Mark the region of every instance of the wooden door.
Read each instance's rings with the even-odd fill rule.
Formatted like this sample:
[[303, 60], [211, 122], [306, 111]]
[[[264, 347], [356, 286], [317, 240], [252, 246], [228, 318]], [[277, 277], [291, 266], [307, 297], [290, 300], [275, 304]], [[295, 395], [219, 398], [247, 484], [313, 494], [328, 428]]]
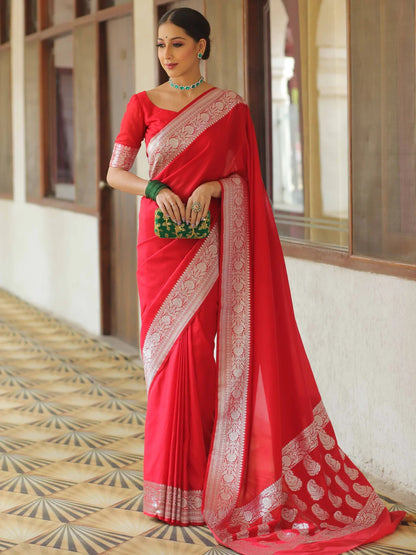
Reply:
[[100, 234], [102, 321], [103, 333], [117, 338], [137, 347], [138, 341], [138, 298], [136, 280], [137, 206], [135, 196], [105, 187], [105, 177], [114, 141], [117, 135], [127, 103], [134, 91], [134, 68], [133, 19], [131, 15], [110, 20], [100, 25], [100, 99], [101, 103], [100, 126], [101, 155]]

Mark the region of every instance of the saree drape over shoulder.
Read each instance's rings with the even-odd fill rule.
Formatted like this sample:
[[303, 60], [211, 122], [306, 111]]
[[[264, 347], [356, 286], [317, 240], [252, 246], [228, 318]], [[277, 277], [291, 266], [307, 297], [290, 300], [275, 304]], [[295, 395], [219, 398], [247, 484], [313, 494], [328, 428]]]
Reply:
[[[222, 199], [211, 201], [212, 229], [206, 240], [159, 239], [152, 230], [156, 203], [143, 197], [140, 208], [137, 273], [142, 316], [141, 343], [148, 393], [148, 409], [145, 432], [144, 513], [180, 525], [206, 523], [220, 542], [241, 554], [310, 553], [336, 555], [393, 532], [403, 513], [389, 513], [366, 479], [339, 447], [333, 429], [321, 399], [295, 321], [285, 266], [271, 207], [262, 182], [254, 130], [246, 103], [234, 92], [211, 88], [177, 113], [155, 107], [144, 92], [134, 96], [129, 103], [110, 165], [130, 169], [143, 137], [146, 141], [151, 177], [167, 184], [185, 201], [199, 184], [218, 179], [222, 186]], [[218, 344], [214, 358], [215, 336]]]

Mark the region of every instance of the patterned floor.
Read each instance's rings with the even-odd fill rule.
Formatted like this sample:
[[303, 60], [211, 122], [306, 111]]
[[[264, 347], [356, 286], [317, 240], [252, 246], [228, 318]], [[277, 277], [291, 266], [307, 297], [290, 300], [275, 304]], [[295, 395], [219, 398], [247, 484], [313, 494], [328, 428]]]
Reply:
[[[137, 361], [78, 330], [68, 326], [0, 289], [0, 551], [12, 555], [61, 555], [73, 553], [94, 554], [109, 552], [120, 555], [223, 555], [234, 553], [217, 545], [208, 529], [201, 527], [182, 528], [164, 525], [142, 514], [142, 469], [146, 397], [143, 373]], [[396, 533], [378, 543], [349, 552], [357, 555], [394, 554], [416, 554], [416, 526], [410, 517]], [[387, 505], [393, 508], [404, 508], [399, 504], [385, 497]], [[408, 506], [404, 509], [416, 515], [416, 507]]]

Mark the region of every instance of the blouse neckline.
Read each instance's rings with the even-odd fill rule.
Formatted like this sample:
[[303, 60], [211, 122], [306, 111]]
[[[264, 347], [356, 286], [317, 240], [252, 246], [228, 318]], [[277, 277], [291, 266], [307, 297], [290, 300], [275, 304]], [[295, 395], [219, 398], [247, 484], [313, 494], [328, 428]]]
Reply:
[[147, 91], [144, 91], [147, 101], [156, 109], [175, 114], [179, 114], [194, 103], [195, 102], [204, 96], [211, 91], [217, 88], [218, 87], [213, 86], [212, 87], [205, 91], [201, 94], [186, 104], [184, 107], [179, 110], [170, 110], [156, 105], [149, 97], [147, 93]]

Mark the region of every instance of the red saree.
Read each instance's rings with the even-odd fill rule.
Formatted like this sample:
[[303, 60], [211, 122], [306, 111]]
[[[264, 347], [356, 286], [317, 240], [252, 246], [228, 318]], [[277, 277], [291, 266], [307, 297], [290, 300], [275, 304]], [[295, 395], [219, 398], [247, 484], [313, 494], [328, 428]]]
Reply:
[[[389, 513], [368, 482], [338, 446], [328, 415], [325, 411], [295, 322], [286, 272], [272, 211], [261, 179], [255, 136], [247, 105], [236, 93], [211, 88], [178, 113], [156, 108], [143, 92], [131, 98], [110, 164], [129, 170], [144, 136], [146, 140], [151, 178], [165, 182], [185, 201], [198, 184], [217, 179], [222, 183], [222, 201], [211, 201], [212, 233], [204, 240], [160, 239], [153, 233], [154, 201], [141, 199], [138, 248], [138, 281], [142, 317], [141, 342], [148, 392], [144, 478], [145, 512], [167, 522], [181, 525], [206, 523], [220, 542], [241, 554], [312, 553], [336, 555], [393, 532], [403, 513]], [[213, 354], [215, 335], [217, 339], [216, 358]]]

